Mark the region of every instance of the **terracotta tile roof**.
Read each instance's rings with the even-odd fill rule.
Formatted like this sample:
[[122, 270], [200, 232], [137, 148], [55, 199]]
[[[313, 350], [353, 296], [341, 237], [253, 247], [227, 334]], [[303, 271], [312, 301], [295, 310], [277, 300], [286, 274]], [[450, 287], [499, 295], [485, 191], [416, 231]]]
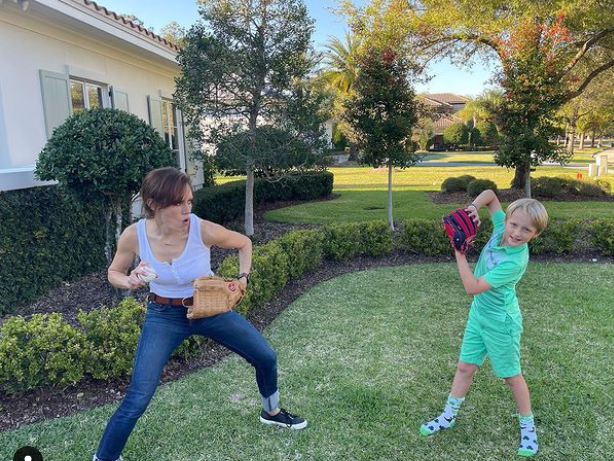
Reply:
[[462, 104], [467, 103], [470, 99], [464, 96], [459, 95], [451, 93], [440, 93], [436, 94], [427, 94], [421, 95], [427, 98], [446, 103], [451, 104]]
[[418, 96], [425, 105], [435, 107], [450, 108], [451, 110], [452, 106], [450, 103], [440, 101], [430, 97], [432, 95], [419, 94]]
[[436, 134], [442, 134], [445, 129], [449, 126], [453, 124], [463, 122], [459, 117], [452, 115], [447, 114], [440, 117], [433, 121], [433, 129]]
[[162, 44], [176, 52], [178, 52], [180, 48], [162, 37], [147, 29], [106, 8], [98, 4], [94, 1], [88, 0], [71, 0], [74, 2], [83, 5], [101, 15], [111, 19], [129, 28], [134, 30], [147, 37]]

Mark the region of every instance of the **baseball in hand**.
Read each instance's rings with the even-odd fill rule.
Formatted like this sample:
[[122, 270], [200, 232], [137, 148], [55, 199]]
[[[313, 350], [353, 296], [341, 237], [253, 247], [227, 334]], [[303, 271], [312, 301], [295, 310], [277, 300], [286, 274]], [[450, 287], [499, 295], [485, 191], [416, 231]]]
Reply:
[[153, 280], [157, 277], [157, 274], [153, 267], [147, 266], [142, 266], [141, 269], [146, 273], [144, 274], [138, 274], [137, 276], [142, 282], [147, 283], [151, 282]]

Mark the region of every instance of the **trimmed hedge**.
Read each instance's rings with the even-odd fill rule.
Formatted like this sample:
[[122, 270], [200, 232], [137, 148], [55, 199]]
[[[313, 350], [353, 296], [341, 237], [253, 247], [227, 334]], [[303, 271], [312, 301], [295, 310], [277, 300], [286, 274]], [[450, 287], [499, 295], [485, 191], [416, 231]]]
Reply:
[[[144, 318], [145, 306], [129, 298], [121, 302], [117, 308], [78, 314], [79, 329], [68, 325], [59, 314], [43, 315], [37, 314], [27, 321], [20, 317], [9, 317], [0, 328], [0, 388], [8, 392], [16, 392], [42, 386], [74, 384], [87, 375], [103, 378], [130, 374], [138, 337]], [[391, 253], [393, 246], [408, 253], [436, 257], [448, 257], [452, 255], [448, 239], [439, 221], [404, 221], [402, 230], [396, 243], [386, 222], [351, 223], [327, 226], [317, 229], [292, 231], [264, 245], [254, 248], [250, 285], [248, 292], [237, 310], [244, 314], [254, 307], [270, 301], [291, 279], [318, 267], [323, 259], [336, 261], [349, 259], [361, 255], [381, 256]], [[606, 256], [614, 256], [614, 219], [587, 220], [569, 220], [553, 220], [543, 235], [531, 242], [531, 253], [559, 255], [571, 253], [589, 244]], [[193, 336], [175, 351], [175, 356], [187, 356], [197, 353], [203, 340]], [[238, 269], [238, 256], [225, 258], [216, 272], [223, 276], [236, 276]], [[473, 254], [483, 247], [492, 232], [492, 221], [485, 221], [479, 229]]]
[[104, 214], [102, 210], [93, 206], [85, 206], [59, 186], [45, 186], [23, 190], [0, 192], [0, 214], [2, 221], [0, 231], [0, 317], [14, 312], [17, 307], [29, 303], [64, 281], [69, 281], [105, 268], [104, 247], [105, 243]]
[[[278, 181], [272, 182], [262, 178], [256, 178], [254, 182], [254, 208], [258, 205], [277, 201], [300, 200], [313, 200], [317, 198], [327, 197], [331, 195], [333, 187], [333, 173], [326, 171], [321, 171], [286, 177]], [[194, 193], [194, 203], [193, 212], [202, 218], [224, 225], [233, 220], [243, 216], [245, 208], [245, 180], [240, 180], [213, 187], [202, 188]]]

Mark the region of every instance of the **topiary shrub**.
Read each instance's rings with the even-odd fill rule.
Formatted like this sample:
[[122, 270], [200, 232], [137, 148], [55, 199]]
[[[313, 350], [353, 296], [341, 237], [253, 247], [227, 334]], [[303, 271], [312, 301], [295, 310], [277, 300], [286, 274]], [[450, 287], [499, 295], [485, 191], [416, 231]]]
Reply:
[[461, 179], [457, 177], [450, 177], [445, 179], [442, 183], [441, 188], [441, 192], [445, 193], [449, 193], [460, 192], [466, 191], [466, 183]]
[[[105, 254], [109, 266], [111, 262], [112, 250], [112, 241], [118, 239], [122, 228], [122, 217], [131, 204], [131, 199], [139, 190], [142, 180], [151, 170], [166, 166], [176, 166], [177, 161], [164, 139], [148, 124], [136, 116], [121, 110], [105, 108], [96, 108], [89, 110], [84, 110], [73, 115], [55, 130], [40, 154], [36, 165], [35, 174], [41, 180], [56, 180], [68, 189], [84, 202], [98, 204], [105, 209], [107, 234]], [[114, 216], [115, 228], [110, 224]]]
[[497, 185], [493, 181], [486, 179], [476, 179], [472, 181], [467, 185], [467, 193], [471, 196], [476, 196], [485, 190], [491, 189], [496, 193], [498, 192]]

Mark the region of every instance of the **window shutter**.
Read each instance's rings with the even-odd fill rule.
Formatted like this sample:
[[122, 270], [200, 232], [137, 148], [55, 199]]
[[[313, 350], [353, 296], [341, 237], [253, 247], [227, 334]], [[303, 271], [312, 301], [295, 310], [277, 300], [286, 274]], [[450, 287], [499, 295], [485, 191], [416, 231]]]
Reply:
[[164, 131], [162, 109], [162, 101], [160, 98], [150, 95], [148, 97], [148, 102], [149, 118], [150, 124], [164, 139]]
[[112, 86], [110, 88], [111, 106], [112, 108], [121, 110], [129, 112], [128, 93], [120, 90]]
[[42, 95], [43, 109], [47, 134], [48, 139], [51, 136], [55, 128], [62, 124], [72, 113], [72, 108], [70, 92], [69, 75], [65, 74], [40, 70], [41, 91]]

